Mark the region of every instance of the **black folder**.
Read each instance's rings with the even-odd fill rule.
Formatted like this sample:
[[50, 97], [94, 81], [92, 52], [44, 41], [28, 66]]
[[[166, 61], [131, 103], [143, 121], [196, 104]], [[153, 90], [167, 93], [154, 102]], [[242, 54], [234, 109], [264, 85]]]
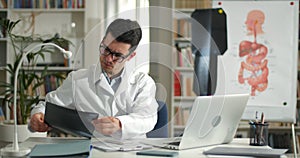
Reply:
[[94, 127], [92, 123], [92, 120], [99, 118], [97, 113], [89, 112], [79, 111], [75, 109], [71, 109], [61, 106], [48, 102], [46, 102], [46, 107], [44, 121], [51, 127], [60, 131], [68, 133], [76, 136], [80, 136], [90, 138], [93, 136]]

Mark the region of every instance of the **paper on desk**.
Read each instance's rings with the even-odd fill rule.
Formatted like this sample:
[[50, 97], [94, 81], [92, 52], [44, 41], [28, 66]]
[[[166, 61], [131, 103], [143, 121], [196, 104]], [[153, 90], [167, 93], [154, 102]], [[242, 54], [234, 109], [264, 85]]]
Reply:
[[139, 150], [148, 149], [152, 148], [152, 146], [143, 144], [138, 140], [118, 140], [110, 138], [105, 138], [107, 139], [103, 139], [95, 141], [92, 142], [92, 145], [94, 148], [109, 152], [110, 151], [134, 151]]

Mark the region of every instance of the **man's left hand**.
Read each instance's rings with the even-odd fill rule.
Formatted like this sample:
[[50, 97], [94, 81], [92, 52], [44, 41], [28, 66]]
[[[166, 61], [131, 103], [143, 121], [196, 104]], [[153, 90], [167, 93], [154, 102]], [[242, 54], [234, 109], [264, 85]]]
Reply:
[[119, 130], [121, 130], [121, 124], [120, 120], [114, 117], [102, 117], [97, 119], [92, 122], [95, 128], [95, 130], [105, 135], [111, 135]]

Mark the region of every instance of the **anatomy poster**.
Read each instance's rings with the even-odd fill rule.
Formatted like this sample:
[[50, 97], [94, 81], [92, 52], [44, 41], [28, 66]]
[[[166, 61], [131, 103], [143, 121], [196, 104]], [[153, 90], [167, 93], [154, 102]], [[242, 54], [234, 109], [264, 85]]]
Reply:
[[226, 93], [249, 93], [251, 96], [248, 104], [254, 105], [273, 106], [285, 106], [290, 105], [294, 106], [296, 98], [297, 80], [298, 26], [298, 2], [294, 1], [227, 1], [214, 1], [214, 7], [222, 8], [226, 12], [227, 18], [228, 46], [228, 51], [222, 56], [226, 79], [219, 79], [218, 84], [224, 84]]

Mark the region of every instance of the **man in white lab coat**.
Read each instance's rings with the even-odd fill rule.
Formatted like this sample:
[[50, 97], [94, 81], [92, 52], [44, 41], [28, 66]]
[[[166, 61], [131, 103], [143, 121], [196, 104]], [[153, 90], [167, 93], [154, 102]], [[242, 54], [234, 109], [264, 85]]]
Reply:
[[[120, 19], [116, 19], [107, 28], [105, 36], [101, 42], [99, 48], [99, 56], [100, 63], [92, 66], [88, 69], [84, 69], [71, 72], [61, 86], [56, 90], [51, 92], [46, 95], [46, 101], [63, 106], [70, 107], [74, 109], [99, 113], [99, 118], [92, 122], [96, 131], [102, 134], [124, 139], [131, 138], [141, 138], [145, 137], [145, 133], [149, 132], [155, 126], [157, 119], [157, 109], [158, 105], [155, 99], [155, 95], [156, 89], [155, 84], [152, 78], [146, 74], [140, 72], [136, 73], [126, 70], [126, 62], [132, 59], [136, 54], [135, 50], [141, 40], [142, 32], [139, 24], [135, 21]], [[44, 132], [50, 129], [48, 125], [44, 123], [45, 102], [41, 102], [31, 112], [30, 128], [35, 131]]]

